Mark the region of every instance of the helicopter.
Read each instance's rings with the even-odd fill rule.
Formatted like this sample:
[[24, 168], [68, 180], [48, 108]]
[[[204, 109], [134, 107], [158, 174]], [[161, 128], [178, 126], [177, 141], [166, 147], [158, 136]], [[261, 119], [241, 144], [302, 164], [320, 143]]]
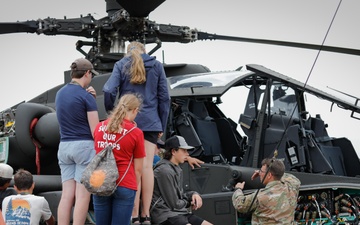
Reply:
[[[209, 201], [203, 209], [195, 212], [215, 224], [226, 220], [226, 224], [237, 223], [242, 219], [246, 221], [247, 217], [236, 214], [229, 204], [231, 193], [231, 183], [241, 180], [246, 180], [249, 186], [245, 188], [249, 191], [262, 185], [248, 180], [254, 169], [259, 167], [259, 159], [271, 153], [276, 143], [280, 143], [279, 157], [284, 159], [289, 170], [302, 179], [301, 196], [327, 196], [321, 199], [329, 205], [334, 205], [333, 197], [345, 194], [358, 196], [359, 180], [356, 176], [360, 166], [354, 148], [349, 147], [350, 151], [343, 155], [341, 148], [329, 142], [339, 142], [339, 140], [326, 136], [327, 140], [321, 146], [318, 137], [309, 135], [313, 129], [311, 124], [320, 123], [322, 132], [327, 126], [320, 116], [311, 117], [311, 113], [298, 109], [306, 108], [302, 92], [308, 92], [355, 113], [359, 113], [359, 107], [353, 103], [349, 103], [311, 87], [306, 90], [306, 85], [262, 66], [251, 64], [232, 71], [213, 73], [205, 66], [194, 64], [180, 64], [170, 65], [164, 64], [169, 80], [173, 105], [165, 137], [175, 134], [183, 135], [190, 144], [197, 147], [191, 154], [207, 162], [201, 169], [191, 170], [184, 166], [185, 188], [196, 190], [203, 195], [205, 201]], [[48, 198], [52, 207], [56, 208], [61, 189], [56, 162], [56, 152], [58, 141], [57, 129], [54, 115], [54, 103], [51, 99], [63, 83], [26, 102], [17, 104], [2, 112], [4, 131], [8, 145], [8, 162], [15, 168], [24, 167], [36, 174], [37, 192]], [[264, 96], [261, 101], [252, 103], [255, 113], [248, 109], [238, 113], [236, 120], [231, 120], [219, 110], [225, 97], [224, 94], [234, 87], [244, 87], [250, 91], [241, 97], [248, 100], [251, 92]], [[229, 126], [221, 131], [229, 131], [234, 137], [229, 149], [239, 148], [233, 152], [222, 152], [223, 146], [213, 142], [206, 146], [204, 139], [199, 137], [202, 129], [196, 128], [196, 123], [214, 127], [214, 123], [225, 123]], [[107, 79], [112, 69], [112, 63], [121, 58], [122, 54], [98, 54], [92, 49], [89, 53], [83, 52], [93, 62], [96, 69], [103, 73], [94, 79], [92, 84], [100, 94], [102, 85]], [[107, 19], [123, 15], [131, 20], [132, 16], [128, 16], [119, 6], [127, 1], [120, 1], [118, 6], [115, 1], [107, 1], [107, 11], [115, 13], [98, 21], [88, 17], [76, 18], [76, 22], [85, 23], [88, 30], [92, 31], [99, 28], [93, 24], [102, 23], [105, 31], [113, 26], [119, 26], [121, 32], [123, 28], [121, 20], [118, 25], [113, 25]], [[187, 27], [162, 24], [172, 32], [149, 38], [165, 37], [163, 41], [187, 42], [198, 41], [202, 39], [184, 39], [183, 34], [194, 35], [198, 34], [207, 35], [205, 39], [214, 39], [215, 35], [197, 31]], [[274, 109], [275, 105], [274, 90], [284, 93], [292, 103], [299, 102], [298, 107], [292, 107], [289, 111], [284, 105], [287, 101], [280, 101], [284, 106]], [[190, 117], [196, 107], [200, 112], [207, 111], [209, 120], [197, 120], [201, 116]], [[58, 20], [44, 19], [44, 27], [50, 28], [49, 23], [56, 22], [68, 23], [75, 22], [70, 19]], [[105, 119], [101, 95], [97, 97], [99, 109], [100, 119]], [[157, 23], [141, 17], [139, 21], [148, 23], [148, 29], [157, 27]], [[213, 92], [212, 76], [222, 84], [223, 89], [218, 88]], [[34, 163], [34, 155], [37, 150], [40, 151], [40, 167]], [[327, 148], [335, 151], [334, 155], [324, 156], [322, 148]], [[266, 139], [266, 135], [276, 134], [277, 140], [273, 143]], [[65, 31], [54, 31], [50, 29], [48, 35], [66, 34], [71, 35]], [[292, 134], [281, 135], [287, 131], [286, 125], [289, 121], [292, 126]], [[352, 221], [357, 216], [350, 213], [341, 217]], [[331, 159], [341, 157], [348, 157], [335, 164], [330, 163]], [[77, 47], [86, 45], [95, 46], [94, 42], [83, 42], [77, 43]], [[263, 113], [261, 125], [256, 121], [259, 111]], [[12, 23], [6, 32], [15, 32], [20, 26], [14, 28]], [[151, 6], [151, 9], [160, 8], [164, 1], [155, 1], [159, 6]], [[69, 72], [65, 71], [64, 84], [69, 81]], [[31, 127], [35, 138], [30, 137], [29, 128], [32, 123], [37, 123]], [[241, 135], [233, 128], [239, 128], [245, 131], [245, 135]], [[31, 21], [27, 24], [34, 31], [39, 31], [32, 26], [35, 22]], [[89, 32], [78, 31], [77, 35], [89, 35]], [[241, 38], [227, 36], [227, 39], [240, 40]], [[216, 132], [211, 137], [221, 136], [222, 132]], [[325, 162], [312, 165], [313, 160]], [[160, 43], [155, 41], [155, 51]], [[299, 113], [296, 117], [289, 116], [293, 113]], [[136, 27], [137, 19], [130, 27]], [[171, 39], [180, 33], [180, 38]], [[258, 127], [262, 128], [267, 134], [261, 132]], [[93, 33], [99, 35], [100, 29]], [[347, 144], [347, 140], [339, 139]], [[263, 143], [265, 147], [261, 146], [257, 143]], [[211, 148], [210, 154], [205, 152]], [[296, 130], [302, 131], [301, 136]], [[223, 144], [228, 141], [218, 141]], [[310, 149], [310, 143], [315, 144]], [[307, 120], [318, 121], [312, 123]], [[54, 125], [43, 129], [50, 124]], [[219, 35], [217, 39], [225, 36]], [[261, 135], [257, 140], [256, 135]], [[38, 121], [32, 122], [38, 117]], [[333, 207], [328, 211], [334, 211]], [[300, 221], [306, 218], [300, 217]]]

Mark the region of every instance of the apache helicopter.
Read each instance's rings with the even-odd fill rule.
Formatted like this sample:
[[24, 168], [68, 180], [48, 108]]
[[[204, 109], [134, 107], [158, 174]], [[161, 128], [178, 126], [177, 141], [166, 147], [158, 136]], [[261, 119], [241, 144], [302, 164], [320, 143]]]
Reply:
[[[263, 186], [259, 181], [250, 181], [255, 168], [259, 168], [262, 158], [274, 156], [284, 160], [287, 171], [296, 175], [302, 182], [295, 218], [299, 223], [316, 222], [324, 224], [339, 222], [358, 224], [360, 193], [360, 161], [350, 141], [346, 138], [338, 138], [330, 137], [327, 132], [327, 125], [320, 115], [313, 115], [307, 111], [307, 96], [314, 96], [334, 104], [345, 110], [350, 110], [354, 119], [360, 110], [355, 97], [355, 103], [350, 103], [303, 83], [259, 65], [250, 64], [229, 72], [212, 72], [205, 66], [197, 64], [164, 64], [168, 80], [172, 102], [168, 125], [163, 138], [176, 134], [184, 136], [187, 142], [195, 148], [190, 154], [207, 162], [200, 168], [191, 169], [184, 164], [184, 190], [197, 190], [204, 198], [204, 206], [194, 213], [215, 224], [250, 224], [250, 217], [235, 212], [231, 202], [232, 191], [235, 182], [246, 181], [245, 192], [250, 193]], [[182, 26], [159, 24], [148, 19], [148, 15], [166, 0], [149, 1], [141, 5], [139, 1], [119, 0], [107, 0], [106, 5], [107, 16], [98, 20], [90, 15], [84, 17], [71, 19], [58, 19], [50, 18], [14, 23], [0, 23], [0, 34], [23, 32], [51, 35], [67, 35], [89, 38], [93, 41], [78, 41], [75, 48], [92, 62], [101, 75], [94, 78], [91, 84], [96, 90], [100, 121], [106, 118], [102, 93], [102, 87], [110, 75], [114, 63], [125, 55], [125, 42], [136, 40], [156, 46], [147, 53], [151, 54], [160, 49], [163, 42], [189, 43], [200, 40], [222, 40], [260, 43], [312, 49], [318, 49], [345, 54], [360, 55], [360, 50], [326, 46], [211, 34]], [[59, 135], [54, 103], [56, 92], [64, 85], [70, 81], [69, 71], [64, 71], [65, 82], [26, 102], [18, 104], [0, 113], [0, 122], [1, 160], [11, 165], [15, 169], [24, 168], [34, 173], [36, 185], [35, 193], [46, 197], [55, 216], [61, 193], [60, 173], [56, 157]], [[226, 95], [234, 91], [236, 98], [246, 99], [243, 110], [238, 112], [238, 121], [231, 120], [221, 109]], [[91, 47], [88, 52], [83, 51], [84, 46]]]

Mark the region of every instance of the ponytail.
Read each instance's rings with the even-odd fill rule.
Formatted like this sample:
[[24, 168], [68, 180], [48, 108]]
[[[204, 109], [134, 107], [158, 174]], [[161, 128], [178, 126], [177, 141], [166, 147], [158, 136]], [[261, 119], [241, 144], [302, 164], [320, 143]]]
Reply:
[[109, 121], [107, 127], [107, 131], [110, 133], [117, 133], [122, 126], [124, 118], [125, 118], [127, 112], [135, 109], [140, 107], [141, 103], [141, 99], [137, 96], [134, 94], [124, 94], [120, 99], [116, 107], [111, 113], [109, 119]]
[[141, 54], [145, 53], [145, 48], [143, 44], [139, 42], [133, 41], [128, 45], [127, 50], [127, 55], [131, 57], [131, 65], [129, 70], [130, 78], [130, 83], [135, 84], [142, 84], [146, 82], [146, 73], [144, 63]]

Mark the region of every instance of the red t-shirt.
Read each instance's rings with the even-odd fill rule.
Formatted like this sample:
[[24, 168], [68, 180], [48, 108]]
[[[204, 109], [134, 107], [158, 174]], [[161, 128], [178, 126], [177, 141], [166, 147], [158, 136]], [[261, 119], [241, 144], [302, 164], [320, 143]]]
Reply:
[[[109, 145], [110, 144], [114, 144], [121, 137], [126, 134], [124, 137], [113, 146], [113, 151], [115, 159], [116, 160], [119, 173], [119, 178], [117, 182], [122, 178], [128, 166], [133, 154], [133, 158], [144, 158], [145, 156], [144, 139], [143, 132], [138, 128], [133, 129], [130, 133], [127, 133], [130, 129], [134, 127], [134, 124], [129, 121], [124, 119], [122, 126], [123, 128], [121, 133], [112, 133], [108, 134], [105, 130], [109, 120], [106, 120], [97, 124], [94, 133], [94, 139], [96, 154], [106, 147], [106, 138]], [[128, 172], [122, 180], [119, 186], [128, 188], [133, 190], [137, 190], [136, 177], [134, 167], [134, 160], [132, 160]]]

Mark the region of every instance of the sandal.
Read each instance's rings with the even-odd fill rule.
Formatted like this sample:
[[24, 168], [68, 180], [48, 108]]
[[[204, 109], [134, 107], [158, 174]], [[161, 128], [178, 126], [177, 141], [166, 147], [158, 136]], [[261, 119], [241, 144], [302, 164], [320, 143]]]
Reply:
[[133, 217], [131, 220], [131, 225], [137, 225], [141, 224], [140, 221], [139, 217]]
[[140, 217], [140, 221], [142, 225], [151, 225], [151, 218], [147, 216], [143, 217]]

